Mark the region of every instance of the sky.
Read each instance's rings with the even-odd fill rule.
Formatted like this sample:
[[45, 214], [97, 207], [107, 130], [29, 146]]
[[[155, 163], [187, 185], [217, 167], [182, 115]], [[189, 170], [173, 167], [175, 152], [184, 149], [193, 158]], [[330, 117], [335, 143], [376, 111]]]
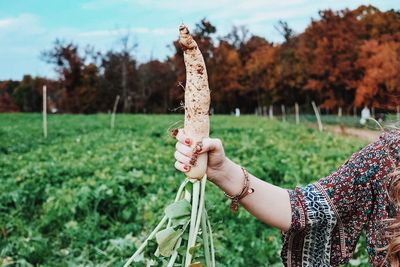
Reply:
[[273, 42], [281, 42], [282, 38], [274, 26], [281, 20], [287, 21], [290, 27], [298, 33], [302, 32], [310, 22], [311, 18], [318, 19], [318, 11], [324, 9], [340, 10], [346, 8], [352, 9], [362, 5], [373, 5], [384, 11], [391, 9], [399, 9], [398, 0], [373, 0], [369, 1], [355, 0], [242, 0], [219, 0], [181, 1], [167, 0], [163, 1], [149, 0], [14, 0], [0, 0], [0, 80], [11, 79], [20, 80], [24, 74], [30, 74], [36, 76], [56, 77], [53, 67], [43, 61], [40, 57], [41, 52], [50, 49], [57, 38], [67, 41], [72, 41], [82, 47], [88, 44], [103, 52], [112, 49], [116, 50], [121, 49], [120, 37], [129, 34], [133, 42], [138, 44], [134, 51], [135, 56], [139, 63], [154, 59], [163, 60], [174, 52], [167, 46], [177, 39], [179, 25], [183, 22], [191, 28], [203, 18], [207, 18], [217, 29], [217, 36], [224, 36], [235, 26], [245, 25], [251, 33], [261, 36]]

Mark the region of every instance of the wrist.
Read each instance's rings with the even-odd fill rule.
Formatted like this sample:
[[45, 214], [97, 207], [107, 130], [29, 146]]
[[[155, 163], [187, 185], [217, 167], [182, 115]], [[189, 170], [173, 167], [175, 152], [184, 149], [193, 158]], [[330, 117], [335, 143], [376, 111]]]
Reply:
[[221, 175], [214, 182], [218, 187], [226, 193], [230, 195], [237, 195], [242, 190], [244, 177], [243, 174], [241, 167], [237, 164], [230, 160], [227, 157], [221, 169]]

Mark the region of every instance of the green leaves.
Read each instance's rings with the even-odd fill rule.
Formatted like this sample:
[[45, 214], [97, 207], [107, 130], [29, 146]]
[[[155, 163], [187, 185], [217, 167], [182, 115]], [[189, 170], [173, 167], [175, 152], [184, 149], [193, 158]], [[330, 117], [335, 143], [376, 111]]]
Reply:
[[171, 204], [165, 208], [165, 213], [168, 218], [171, 219], [172, 225], [174, 227], [185, 224], [189, 221], [191, 213], [191, 206], [189, 202], [185, 199], [183, 199], [178, 201]]
[[180, 230], [174, 230], [173, 227], [170, 227], [163, 230], [162, 230], [156, 234], [156, 239], [159, 246], [160, 254], [166, 257], [170, 257], [172, 254], [175, 248], [176, 243], [182, 234], [184, 232]]
[[[175, 245], [186, 229], [190, 219], [191, 209], [191, 205], [186, 199], [182, 199], [171, 204], [165, 208], [165, 214], [171, 221], [172, 226], [160, 231], [156, 235], [156, 240], [159, 247], [160, 254], [166, 257], [170, 257], [175, 249]], [[174, 230], [174, 228], [180, 226], [180, 229]]]

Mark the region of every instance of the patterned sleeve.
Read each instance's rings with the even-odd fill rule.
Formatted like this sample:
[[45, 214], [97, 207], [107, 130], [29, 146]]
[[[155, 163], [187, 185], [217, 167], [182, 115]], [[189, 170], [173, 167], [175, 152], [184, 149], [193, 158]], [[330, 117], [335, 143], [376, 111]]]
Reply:
[[[372, 219], [377, 203], [385, 203], [387, 196], [385, 189], [389, 179], [384, 179], [398, 165], [400, 148], [399, 143], [400, 131], [391, 131], [381, 136], [379, 140], [370, 144], [351, 156], [338, 170], [314, 183], [304, 187], [300, 187], [289, 191], [292, 213], [292, 221], [290, 229], [282, 234], [283, 245], [281, 256], [285, 266], [337, 266], [347, 262], [352, 256], [361, 233]], [[383, 204], [381, 215], [386, 212]]]

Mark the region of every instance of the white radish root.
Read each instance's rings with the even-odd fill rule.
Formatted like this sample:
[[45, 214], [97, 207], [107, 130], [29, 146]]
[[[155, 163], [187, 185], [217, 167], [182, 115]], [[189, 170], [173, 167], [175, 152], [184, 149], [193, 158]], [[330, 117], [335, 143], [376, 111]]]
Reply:
[[[182, 24], [179, 29], [180, 33], [179, 41], [184, 53], [184, 60], [186, 68], [185, 104], [185, 112], [184, 131], [186, 135], [192, 137], [192, 149], [204, 138], [209, 136], [209, 119], [210, 97], [210, 92], [208, 82], [208, 78], [204, 59], [199, 49], [197, 44], [189, 32], [188, 27]], [[185, 174], [190, 178], [200, 179], [205, 175], [207, 166], [207, 154], [202, 154], [198, 157], [196, 166], [192, 167], [190, 171]]]

